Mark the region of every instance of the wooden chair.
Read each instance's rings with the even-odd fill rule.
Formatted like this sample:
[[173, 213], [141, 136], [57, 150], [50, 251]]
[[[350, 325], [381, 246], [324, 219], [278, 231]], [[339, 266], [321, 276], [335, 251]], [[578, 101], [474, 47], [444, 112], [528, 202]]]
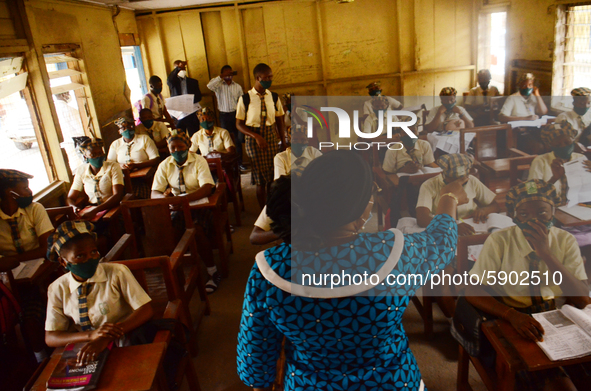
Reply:
[[[132, 258], [137, 258], [140, 253], [147, 257], [168, 256], [177, 292], [177, 296], [181, 301], [183, 312], [183, 321], [192, 332], [196, 331], [203, 316], [210, 314], [210, 305], [201, 274], [201, 264], [195, 239], [196, 232], [192, 219], [188, 203], [181, 197], [166, 197], [168, 198], [126, 201], [121, 203], [121, 210], [127, 234], [123, 236], [106, 257], [106, 261], [118, 261], [126, 248], [130, 248]], [[179, 241], [176, 237], [169, 205], [179, 205], [182, 209], [186, 229]], [[190, 303], [197, 289], [202, 306], [194, 322], [190, 311]], [[145, 240], [140, 240], [137, 230], [143, 230]], [[135, 214], [142, 218], [131, 218]]]
[[46, 211], [55, 229], [61, 224], [66, 221], [70, 221], [78, 219], [74, 211], [73, 207], [69, 206], [62, 206], [64, 207], [46, 208]]
[[467, 147], [465, 144], [465, 133], [477, 133], [472, 143], [474, 150], [474, 158], [478, 161], [484, 161], [497, 159], [507, 157], [509, 150], [515, 146], [515, 141], [511, 126], [506, 123], [501, 125], [496, 125], [484, 126], [467, 129], [460, 129], [460, 153], [466, 153]]
[[[229, 274], [229, 255], [233, 253], [233, 248], [227, 206], [227, 198], [226, 185], [223, 181], [219, 181], [214, 193], [208, 197], [209, 203], [191, 206], [191, 209], [210, 209], [213, 214], [214, 236], [213, 246], [218, 252], [220, 259], [222, 276], [227, 277]], [[210, 169], [214, 169], [217, 174], [218, 178], [223, 178], [223, 168], [221, 159], [217, 158], [207, 159]]]
[[518, 185], [520, 181], [519, 175], [530, 168], [532, 161], [537, 157], [533, 155], [529, 155], [527, 156], [523, 156], [519, 157], [511, 158], [509, 162], [510, 166], [509, 169], [510, 187]]
[[[232, 158], [227, 160], [221, 160], [222, 169], [224, 176], [220, 178], [218, 176], [218, 181], [224, 178], [226, 182], [228, 199], [228, 202], [233, 204], [234, 213], [237, 227], [242, 225], [241, 218], [241, 212], [245, 210], [245, 206], [242, 192], [241, 181], [241, 176], [238, 157], [237, 155]], [[210, 165], [210, 169], [214, 170], [217, 174], [217, 163], [208, 158], [208, 162]]]
[[498, 115], [503, 106], [505, 101], [507, 97], [505, 96], [498, 96], [494, 97], [490, 97], [489, 101], [490, 109], [489, 107], [490, 119], [490, 123], [493, 124], [498, 121]]

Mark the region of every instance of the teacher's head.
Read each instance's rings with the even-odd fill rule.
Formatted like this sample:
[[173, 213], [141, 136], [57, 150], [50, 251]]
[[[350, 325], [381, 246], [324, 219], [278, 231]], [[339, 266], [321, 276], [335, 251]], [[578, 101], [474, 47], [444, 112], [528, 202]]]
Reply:
[[374, 185], [372, 171], [368, 164], [355, 152], [340, 150], [329, 152], [314, 160], [307, 166], [300, 178], [293, 178], [292, 197], [293, 204], [292, 217], [292, 232], [294, 244], [306, 247], [323, 244], [332, 237], [339, 236], [343, 233], [354, 233], [360, 230], [369, 218], [372, 204], [372, 193]]

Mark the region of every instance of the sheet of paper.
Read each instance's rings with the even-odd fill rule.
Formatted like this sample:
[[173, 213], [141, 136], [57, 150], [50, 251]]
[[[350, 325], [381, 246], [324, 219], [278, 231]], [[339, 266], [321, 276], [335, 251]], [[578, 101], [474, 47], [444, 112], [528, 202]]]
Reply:
[[198, 200], [193, 201], [188, 204], [191, 206], [195, 206], [209, 203], [209, 201], [208, 197], [205, 197]]
[[495, 213], [491, 213], [488, 217], [487, 221], [483, 223], [475, 223], [472, 218], [462, 220], [466, 223], [474, 227], [475, 231], [478, 233], [487, 233], [492, 231], [506, 228], [515, 225], [510, 217], [501, 214]]
[[424, 175], [426, 174], [442, 172], [442, 169], [439, 167], [433, 168], [435, 167], [421, 167], [417, 172], [413, 174], [405, 173], [397, 173], [397, 177], [410, 176]]
[[571, 161], [564, 164], [565, 172], [568, 184], [568, 189], [567, 196], [568, 202], [567, 206], [570, 207], [574, 206], [579, 203], [583, 203], [591, 201], [591, 173], [587, 171], [587, 169], [584, 163], [587, 159], [585, 156]]
[[[447, 133], [441, 134], [436, 132], [428, 134], [427, 138], [432, 147], [433, 150], [438, 149], [448, 153], [460, 153], [460, 131], [453, 131]], [[467, 148], [472, 141], [476, 135], [476, 133], [470, 132], [464, 134], [465, 147]]]
[[[24, 279], [31, 278], [36, 272], [43, 263], [44, 259], [42, 258], [26, 261], [22, 261], [18, 268], [13, 270], [13, 275], [15, 279]], [[18, 272], [15, 271], [18, 269]]]
[[559, 207], [560, 210], [582, 220], [591, 220], [591, 208], [577, 205], [575, 205], [571, 207], [563, 206]]
[[165, 99], [165, 102], [167, 109], [172, 116], [174, 111], [178, 119], [182, 118], [201, 109], [200, 103], [193, 103], [194, 98], [194, 94], [185, 94]]
[[399, 219], [398, 223], [396, 228], [403, 232], [405, 234], [410, 234], [423, 232], [425, 229], [418, 226], [416, 218], [410, 217], [404, 217]]
[[539, 118], [537, 120], [533, 120], [513, 121], [507, 123], [513, 128], [520, 127], [534, 127], [539, 128], [544, 125], [546, 125], [549, 119], [553, 119], [557, 117], [552, 116], [548, 116], [546, 115]]

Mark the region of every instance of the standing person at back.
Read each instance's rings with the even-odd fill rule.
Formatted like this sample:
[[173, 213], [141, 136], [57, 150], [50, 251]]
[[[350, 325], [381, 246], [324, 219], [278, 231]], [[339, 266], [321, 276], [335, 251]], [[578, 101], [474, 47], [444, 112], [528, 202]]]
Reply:
[[496, 86], [490, 86], [490, 82], [492, 78], [490, 71], [487, 69], [483, 69], [478, 72], [477, 76], [478, 86], [473, 87], [469, 92], [469, 94], [465, 101], [465, 106], [474, 119], [475, 126], [481, 126], [490, 125], [490, 98], [501, 95], [500, 94]]
[[[187, 67], [187, 61], [177, 60], [173, 63], [175, 67], [168, 76], [167, 80], [167, 84], [170, 90], [171, 97], [190, 94], [194, 94], [193, 103], [196, 104], [201, 101], [202, 95], [199, 86], [198, 80], [188, 77]], [[197, 109], [191, 113], [185, 113], [185, 116], [178, 120], [177, 125], [178, 128], [188, 133], [190, 136], [199, 130], [199, 122], [196, 114], [199, 107], [197, 105]]]
[[207, 88], [214, 92], [216, 96], [219, 114], [220, 127], [227, 130], [233, 137], [239, 159], [240, 168], [244, 169], [242, 162], [242, 145], [244, 142], [244, 134], [238, 131], [236, 124], [236, 110], [238, 100], [243, 93], [243, 89], [241, 85], [233, 81], [233, 76], [237, 74], [229, 65], [224, 65], [221, 69], [220, 75], [214, 78], [207, 84]]
[[166, 108], [162, 94], [162, 81], [159, 77], [154, 75], [149, 78], [150, 92], [141, 99], [141, 107], [150, 109], [152, 112], [155, 120], [161, 122], [167, 122], [174, 130], [175, 126], [173, 120]]
[[279, 140], [285, 149], [286, 144], [283, 106], [277, 93], [273, 93], [267, 89], [272, 85], [273, 74], [271, 69], [267, 64], [261, 63], [254, 67], [253, 73], [256, 81], [254, 87], [241, 97], [238, 102], [236, 117], [236, 128], [246, 136], [246, 151], [252, 163], [251, 184], [256, 185], [257, 199], [260, 207], [263, 208], [266, 203], [266, 197], [268, 188], [273, 180], [274, 169], [273, 162], [274, 156], [280, 151]]

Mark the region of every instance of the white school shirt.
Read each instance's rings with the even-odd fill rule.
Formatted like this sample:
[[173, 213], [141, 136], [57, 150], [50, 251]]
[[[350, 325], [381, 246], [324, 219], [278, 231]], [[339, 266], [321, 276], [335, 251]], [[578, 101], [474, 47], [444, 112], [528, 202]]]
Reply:
[[[214, 126], [212, 133], [211, 140], [213, 150], [223, 153], [227, 151], [231, 147], [235, 146], [229, 133], [226, 129]], [[207, 155], [211, 152], [209, 144], [210, 141], [204, 129], [201, 129], [191, 137], [191, 143], [190, 151], [195, 153], [200, 151], [203, 156]]]
[[155, 119], [162, 119], [164, 116], [165, 103], [162, 94], [158, 94], [158, 96], [149, 91], [141, 100], [142, 108], [147, 108], [151, 110]]
[[108, 161], [117, 162], [121, 164], [124, 164], [128, 162], [128, 146], [131, 145], [129, 157], [131, 158], [130, 162], [137, 163], [142, 163], [159, 157], [159, 153], [155, 143], [150, 137], [144, 134], [139, 134], [135, 133], [133, 140], [129, 143], [126, 143], [122, 137], [114, 141], [110, 146], [107, 158]]
[[572, 111], [573, 110], [561, 113], [556, 117], [555, 122], [557, 125], [565, 121], [572, 125], [573, 128], [577, 130], [577, 134], [575, 138], [577, 141], [580, 136], [585, 129], [591, 125], [591, 108], [583, 116], [579, 116], [576, 112]]
[[124, 185], [124, 177], [121, 168], [117, 162], [104, 161], [102, 167], [96, 175], [92, 173], [89, 162], [78, 167], [71, 189], [86, 193], [91, 204], [98, 204], [97, 195], [95, 192], [95, 180], [99, 181], [98, 189], [100, 193], [100, 198], [104, 201], [113, 195], [113, 185]]
[[500, 111], [500, 114], [507, 116], [525, 117], [536, 114], [537, 98], [532, 92], [528, 98], [524, 98], [518, 91], [508, 97]]
[[[440, 131], [444, 130], [445, 124], [453, 120], [460, 120], [461, 118], [460, 113], [452, 112], [450, 113], [446, 111], [441, 116], [441, 121], [438, 127], [435, 131]], [[431, 123], [435, 118], [439, 109], [442, 105], [433, 107], [428, 114], [425, 125]], [[463, 117], [473, 122], [473, 118], [469, 114], [463, 106], [457, 106], [460, 110]]]
[[[556, 158], [554, 152], [550, 152], [538, 156], [533, 160], [530, 167], [528, 176], [528, 180], [535, 179], [546, 181], [546, 182], [550, 180], [552, 176], [551, 164]], [[553, 184], [556, 190], [558, 196], [560, 196], [562, 191], [562, 187], [560, 179]], [[585, 157], [584, 155], [574, 152], [572, 152], [571, 160], [577, 159], [581, 157]]]
[[319, 150], [311, 146], [307, 146], [299, 159], [292, 152], [291, 147], [289, 147], [284, 151], [277, 154], [274, 158], [274, 179], [277, 179], [281, 176], [287, 175], [291, 173], [292, 169], [301, 172], [314, 159], [321, 156], [322, 154]]
[[[365, 101], [363, 107], [363, 115], [370, 115], [374, 113], [372, 103], [374, 96], [373, 98]], [[387, 96], [385, 96], [385, 97], [389, 103], [389, 107], [385, 110], [393, 110], [397, 109], [403, 105], [397, 100], [391, 97]]]
[[34, 202], [25, 208], [18, 208], [16, 212], [10, 216], [6, 215], [0, 208], [0, 256], [16, 256], [18, 253], [14, 244], [8, 219], [17, 218], [19, 234], [22, 246], [25, 251], [33, 250], [39, 247], [39, 237], [48, 232], [52, 231], [54, 228], [44, 207], [38, 203]]
[[149, 129], [142, 123], [136, 126], [136, 134], [141, 134], [146, 135], [152, 139], [157, 143], [163, 140], [165, 140], [169, 133], [167, 126], [162, 122], [154, 121], [153, 125]]
[[466, 105], [485, 105], [485, 99], [488, 105], [488, 98], [493, 97], [501, 95], [500, 94], [496, 86], [488, 86], [486, 98], [483, 94], [484, 90], [479, 86], [474, 87], [469, 91], [469, 95], [466, 97], [465, 102]]
[[[208, 164], [205, 158], [192, 152], [189, 152], [187, 159], [183, 165], [183, 176], [186, 188], [185, 190], [186, 194], [193, 193], [201, 187], [208, 183], [215, 186]], [[170, 156], [161, 162], [154, 176], [152, 190], [163, 192], [170, 186], [174, 195], [177, 196], [181, 194], [181, 189], [179, 183], [179, 167], [173, 157]]]
[[[254, 87], [247, 92], [250, 96], [250, 101], [248, 109], [248, 113], [245, 112], [245, 108], [242, 97], [239, 98], [236, 111], [236, 119], [245, 120], [245, 125], [256, 128], [260, 127], [261, 109], [261, 100]], [[285, 114], [281, 100], [282, 99], [277, 98], [277, 104], [273, 105], [273, 98], [271, 92], [267, 89], [265, 93], [264, 99], [267, 110], [266, 125], [269, 126], [273, 125], [276, 121], [275, 116], [282, 116]]]
[[[468, 203], [457, 206], [457, 215], [458, 219], [467, 217], [473, 211], [479, 207], [489, 206], [494, 201], [496, 194], [486, 187], [482, 182], [470, 174], [469, 179], [464, 188], [468, 199]], [[440, 193], [445, 184], [442, 173], [424, 182], [420, 187], [418, 199], [416, 207], [427, 207], [433, 215], [435, 213], [441, 197]]]
[[[383, 164], [383, 170], [389, 173], [397, 173], [407, 162], [412, 161], [412, 159], [405, 148], [398, 150], [393, 150], [387, 149]], [[416, 155], [422, 166], [426, 166], [435, 162], [434, 155], [430, 144], [427, 140], [418, 139], [415, 145]]]
[[[87, 295], [87, 302], [88, 314], [92, 327], [95, 329], [104, 324], [121, 322], [139, 308], [151, 301], [149, 297], [137, 281], [127, 266], [114, 263], [99, 263], [95, 274], [86, 281], [92, 284]], [[73, 326], [81, 332], [78, 288], [82, 283], [78, 281], [69, 272], [53, 282], [48, 289], [47, 317], [45, 324], [45, 331], [69, 331]]]
[[243, 92], [242, 87], [233, 80], [229, 86], [220, 76], [214, 78], [207, 84], [207, 88], [214, 92], [216, 96], [219, 111], [226, 113], [235, 112], [237, 108], [237, 103]]

